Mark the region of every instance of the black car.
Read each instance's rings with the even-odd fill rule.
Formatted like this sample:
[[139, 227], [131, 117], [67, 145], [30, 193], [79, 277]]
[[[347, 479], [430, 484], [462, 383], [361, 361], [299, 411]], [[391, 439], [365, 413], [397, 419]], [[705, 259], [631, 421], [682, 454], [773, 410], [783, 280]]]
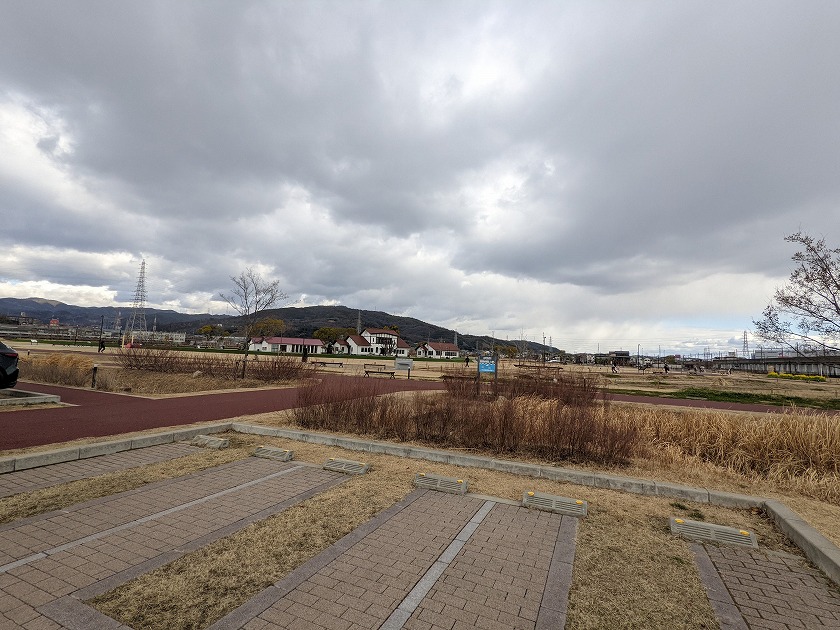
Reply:
[[13, 349], [1, 342], [0, 343], [0, 389], [10, 388], [16, 386], [19, 372], [18, 365], [18, 353]]

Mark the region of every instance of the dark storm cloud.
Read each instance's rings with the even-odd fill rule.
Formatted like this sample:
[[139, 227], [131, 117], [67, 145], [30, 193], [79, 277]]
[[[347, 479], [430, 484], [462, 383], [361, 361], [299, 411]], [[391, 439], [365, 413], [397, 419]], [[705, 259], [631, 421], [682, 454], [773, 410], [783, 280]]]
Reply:
[[[59, 271], [27, 258], [25, 248], [51, 247], [107, 257], [123, 252], [123, 268], [143, 254], [166, 270], [165, 299], [216, 295], [245, 264], [261, 263], [292, 291], [319, 300], [349, 300], [378, 291], [383, 307], [410, 308], [417, 295], [456, 305], [462, 292], [498, 289], [500, 299], [513, 283], [540, 283], [562, 300], [568, 290], [594, 296], [685, 286], [719, 274], [785, 275], [790, 253], [766, 252], [799, 227], [824, 235], [838, 224], [840, 125], [837, 121], [840, 6], [835, 3], [749, 2], [721, 5], [705, 3], [463, 2], [449, 3], [298, 2], [63, 3], [14, 1], [0, 5], [0, 103], [19, 135], [0, 136], [16, 159], [33, 161], [28, 170], [0, 161], [4, 223], [0, 242], [21, 245], [18, 280], [44, 279], [97, 286], [110, 283], [75, 260]], [[405, 260], [421, 251], [414, 261], [432, 270], [414, 274]]]

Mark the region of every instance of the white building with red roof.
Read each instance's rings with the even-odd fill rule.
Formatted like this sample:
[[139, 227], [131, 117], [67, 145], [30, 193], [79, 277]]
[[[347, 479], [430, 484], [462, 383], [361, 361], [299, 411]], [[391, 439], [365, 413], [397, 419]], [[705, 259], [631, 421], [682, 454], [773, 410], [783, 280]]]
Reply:
[[427, 342], [420, 345], [416, 350], [416, 356], [420, 358], [440, 358], [449, 359], [459, 357], [460, 353], [458, 346], [452, 343], [440, 342]]
[[334, 345], [335, 353], [361, 356], [385, 356], [408, 357], [411, 347], [407, 342], [400, 338], [396, 330], [369, 328], [363, 330], [360, 335], [349, 335], [346, 339], [337, 341]]
[[373, 349], [373, 354], [387, 356], [407, 357], [410, 350], [409, 344], [400, 338], [397, 331], [389, 329], [368, 328], [362, 331], [361, 335]]

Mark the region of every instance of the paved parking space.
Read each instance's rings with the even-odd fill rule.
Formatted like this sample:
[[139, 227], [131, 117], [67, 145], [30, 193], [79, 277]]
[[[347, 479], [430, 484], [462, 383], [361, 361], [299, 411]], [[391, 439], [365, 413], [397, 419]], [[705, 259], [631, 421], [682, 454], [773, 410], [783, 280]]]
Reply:
[[248, 629], [342, 630], [380, 628], [387, 630], [410, 628], [417, 630], [479, 628], [493, 630], [563, 628], [575, 545], [576, 519], [491, 501], [418, 490], [215, 624], [213, 630]]
[[80, 603], [192, 551], [344, 481], [344, 476], [307, 465], [250, 458], [184, 477], [151, 484], [135, 490], [83, 503], [63, 510], [13, 522], [0, 527], [0, 629], [70, 628], [87, 629], [116, 627], [117, 623]]
[[774, 630], [840, 628], [840, 590], [819, 571], [809, 565], [800, 557], [784, 553], [761, 550], [751, 550], [694, 544], [692, 548], [711, 602], [723, 629], [739, 630], [749, 628]]
[[0, 475], [0, 498], [23, 492], [28, 492], [82, 479], [90, 478], [104, 474], [170, 460], [195, 453], [201, 450], [186, 443], [170, 443], [105, 455], [7, 473]]
[[[416, 490], [211, 626], [215, 630], [344, 630], [378, 628], [385, 630], [541, 630], [564, 628], [576, 546], [577, 519], [523, 508], [502, 500]], [[0, 628], [98, 630], [125, 627], [86, 605], [85, 601], [338, 484], [347, 478], [309, 464], [249, 458], [0, 526]], [[721, 628], [726, 629], [840, 628], [840, 589], [798, 556], [762, 550], [750, 550], [692, 543], [696, 562]], [[167, 445], [44, 467], [28, 483], [36, 484], [148, 463], [195, 451], [185, 443]]]

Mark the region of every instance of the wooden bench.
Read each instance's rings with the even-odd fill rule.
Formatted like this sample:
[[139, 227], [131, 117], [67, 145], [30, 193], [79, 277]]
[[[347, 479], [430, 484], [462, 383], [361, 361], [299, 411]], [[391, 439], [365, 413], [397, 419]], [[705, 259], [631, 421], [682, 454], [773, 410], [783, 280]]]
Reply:
[[451, 374], [443, 374], [439, 377], [444, 381], [451, 380], [464, 380], [475, 381], [476, 379], [476, 374], [471, 375]]
[[386, 370], [387, 366], [380, 364], [364, 364], [364, 376], [368, 378], [371, 374], [384, 375], [389, 375], [390, 379], [395, 379], [395, 371], [391, 370]]

